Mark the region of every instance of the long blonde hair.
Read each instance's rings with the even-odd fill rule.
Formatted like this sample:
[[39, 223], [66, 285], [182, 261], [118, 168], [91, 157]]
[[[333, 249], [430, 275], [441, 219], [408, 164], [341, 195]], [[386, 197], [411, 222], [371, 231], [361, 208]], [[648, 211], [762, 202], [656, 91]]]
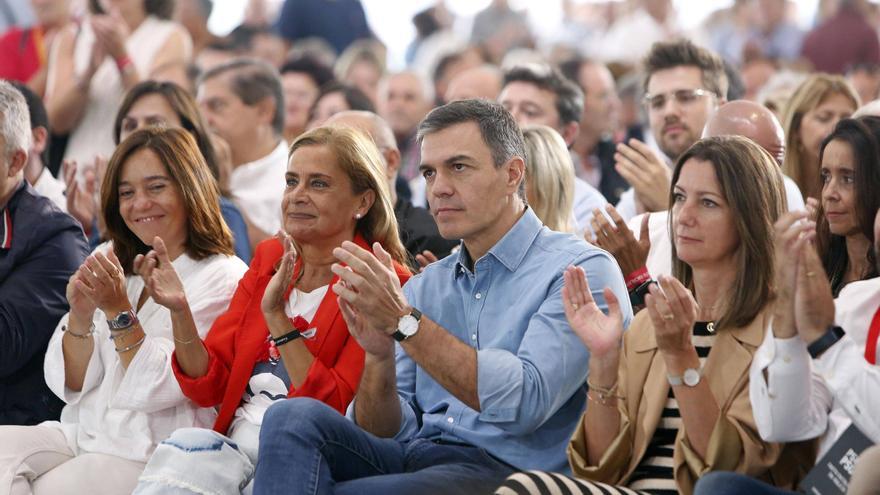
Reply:
[[[853, 102], [854, 110], [859, 107], [859, 98], [856, 92], [842, 76], [819, 73], [810, 76], [799, 85], [780, 114], [786, 138], [785, 149], [785, 156], [783, 162], [783, 172], [795, 181], [804, 196], [815, 197], [821, 189], [820, 184], [808, 184], [804, 167], [808, 166], [809, 162], [804, 155], [805, 150], [801, 141], [800, 130], [804, 115], [818, 106], [827, 98], [832, 95], [839, 94], [848, 98]], [[817, 169], [816, 177], [820, 176]]]
[[333, 152], [339, 166], [350, 179], [354, 194], [360, 194], [371, 189], [375, 194], [375, 201], [367, 213], [357, 221], [356, 230], [369, 242], [379, 242], [395, 261], [404, 266], [408, 266], [408, 256], [399, 236], [398, 226], [385, 175], [383, 163], [378, 150], [372, 140], [363, 133], [350, 127], [317, 127], [299, 136], [290, 147], [288, 160], [298, 148], [306, 146], [325, 146]]
[[573, 205], [575, 175], [572, 161], [564, 141], [557, 131], [545, 125], [529, 125], [522, 129], [525, 144], [526, 188], [529, 205], [541, 221], [550, 229], [561, 232], [574, 232], [570, 223]]

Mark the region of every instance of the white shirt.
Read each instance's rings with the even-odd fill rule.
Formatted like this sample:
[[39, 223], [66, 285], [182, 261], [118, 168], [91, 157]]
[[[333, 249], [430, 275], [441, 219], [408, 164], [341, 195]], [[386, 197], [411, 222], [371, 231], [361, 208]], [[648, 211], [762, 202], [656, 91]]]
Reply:
[[759, 432], [764, 440], [778, 442], [799, 441], [822, 436], [819, 458], [825, 453], [852, 422], [875, 443], [880, 441], [880, 367], [871, 364], [863, 357], [869, 325], [880, 304], [880, 278], [850, 283], [843, 288], [835, 302], [837, 324], [846, 330], [846, 335], [815, 360], [810, 358], [804, 341], [798, 336], [788, 339], [776, 339], [769, 327], [764, 341], [755, 354], [750, 373], [750, 398]]
[[[672, 275], [672, 252], [668, 226], [668, 211], [650, 213], [649, 222], [649, 236], [651, 243], [646, 265], [651, 276], [655, 279], [661, 275]], [[803, 198], [795, 182], [783, 174], [783, 181], [785, 185], [788, 211], [804, 210], [805, 206]], [[636, 239], [640, 238], [642, 220], [645, 213], [633, 217], [627, 222], [629, 227], [633, 232]], [[623, 202], [623, 195], [620, 201]]]
[[580, 235], [588, 231], [592, 232], [590, 222], [593, 217], [593, 210], [597, 208], [604, 211], [604, 207], [608, 202], [602, 194], [595, 188], [581, 178], [574, 177], [574, 193], [572, 215], [572, 225], [576, 228], [576, 232]]
[[[93, 320], [95, 349], [90, 359], [81, 392], [75, 392], [65, 386], [64, 356], [62, 350], [62, 326], [67, 324], [69, 314], [62, 318], [48, 346], [44, 367], [46, 381], [51, 390], [66, 402], [59, 422], [47, 422], [42, 425], [57, 427], [63, 432], [71, 449], [78, 454], [83, 452], [107, 454], [146, 463], [158, 443], [181, 427], [211, 427], [216, 416], [214, 408], [200, 408], [184, 396], [172, 371], [171, 359], [174, 348], [170, 311], [148, 298], [137, 313], [146, 337], [127, 369], [122, 366], [111, 340], [105, 314], [100, 310], [96, 311]], [[216, 318], [226, 310], [237, 285], [248, 267], [236, 256], [217, 255], [197, 261], [184, 254], [172, 262], [183, 284], [199, 336], [204, 338]], [[127, 276], [126, 289], [129, 301], [135, 306], [144, 288], [143, 279], [138, 276]], [[97, 248], [106, 252], [108, 243]]]
[[44, 167], [42, 172], [37, 181], [33, 187], [39, 194], [52, 200], [63, 212], [67, 212], [66, 205], [65, 186], [63, 182], [55, 178], [51, 173], [48, 168]]
[[281, 229], [281, 206], [282, 198], [285, 188], [285, 174], [287, 169], [288, 155], [288, 147], [285, 141], [281, 140], [272, 152], [258, 160], [235, 167], [230, 176], [230, 187], [233, 200], [239, 208], [252, 223], [266, 234], [273, 235]]

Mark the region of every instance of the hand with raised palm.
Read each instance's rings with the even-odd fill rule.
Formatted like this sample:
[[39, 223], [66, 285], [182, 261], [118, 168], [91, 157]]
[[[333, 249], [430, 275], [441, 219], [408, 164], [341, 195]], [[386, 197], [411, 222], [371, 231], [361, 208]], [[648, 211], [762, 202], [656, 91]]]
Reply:
[[616, 358], [620, 348], [620, 343], [623, 332], [623, 318], [618, 299], [610, 289], [606, 287], [603, 292], [608, 305], [608, 314], [603, 313], [596, 303], [590, 291], [589, 283], [583, 269], [579, 267], [570, 266], [565, 271], [562, 295], [565, 314], [570, 326], [589, 350], [592, 358], [601, 359], [608, 357]]
[[134, 261], [134, 269], [143, 279], [148, 293], [156, 303], [172, 311], [183, 311], [187, 309], [188, 305], [183, 283], [173, 266], [164, 243], [158, 235], [153, 241], [152, 250], [145, 255], [138, 255]]

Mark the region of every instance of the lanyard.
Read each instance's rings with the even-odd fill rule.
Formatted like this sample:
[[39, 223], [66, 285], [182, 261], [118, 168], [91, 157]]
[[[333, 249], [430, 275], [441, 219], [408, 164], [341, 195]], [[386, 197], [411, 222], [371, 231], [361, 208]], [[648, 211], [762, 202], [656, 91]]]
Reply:
[[865, 358], [872, 364], [876, 364], [876, 354], [878, 339], [880, 336], [880, 308], [878, 308], [874, 315], [868, 332], [865, 351]]

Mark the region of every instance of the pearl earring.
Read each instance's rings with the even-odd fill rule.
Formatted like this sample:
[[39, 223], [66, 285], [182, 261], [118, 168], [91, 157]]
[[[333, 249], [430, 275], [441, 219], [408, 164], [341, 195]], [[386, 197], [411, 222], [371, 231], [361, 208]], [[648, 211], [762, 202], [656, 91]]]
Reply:
[[358, 219], [362, 218], [361, 217], [361, 215], [362, 214], [359, 213], [355, 214], [355, 218]]

